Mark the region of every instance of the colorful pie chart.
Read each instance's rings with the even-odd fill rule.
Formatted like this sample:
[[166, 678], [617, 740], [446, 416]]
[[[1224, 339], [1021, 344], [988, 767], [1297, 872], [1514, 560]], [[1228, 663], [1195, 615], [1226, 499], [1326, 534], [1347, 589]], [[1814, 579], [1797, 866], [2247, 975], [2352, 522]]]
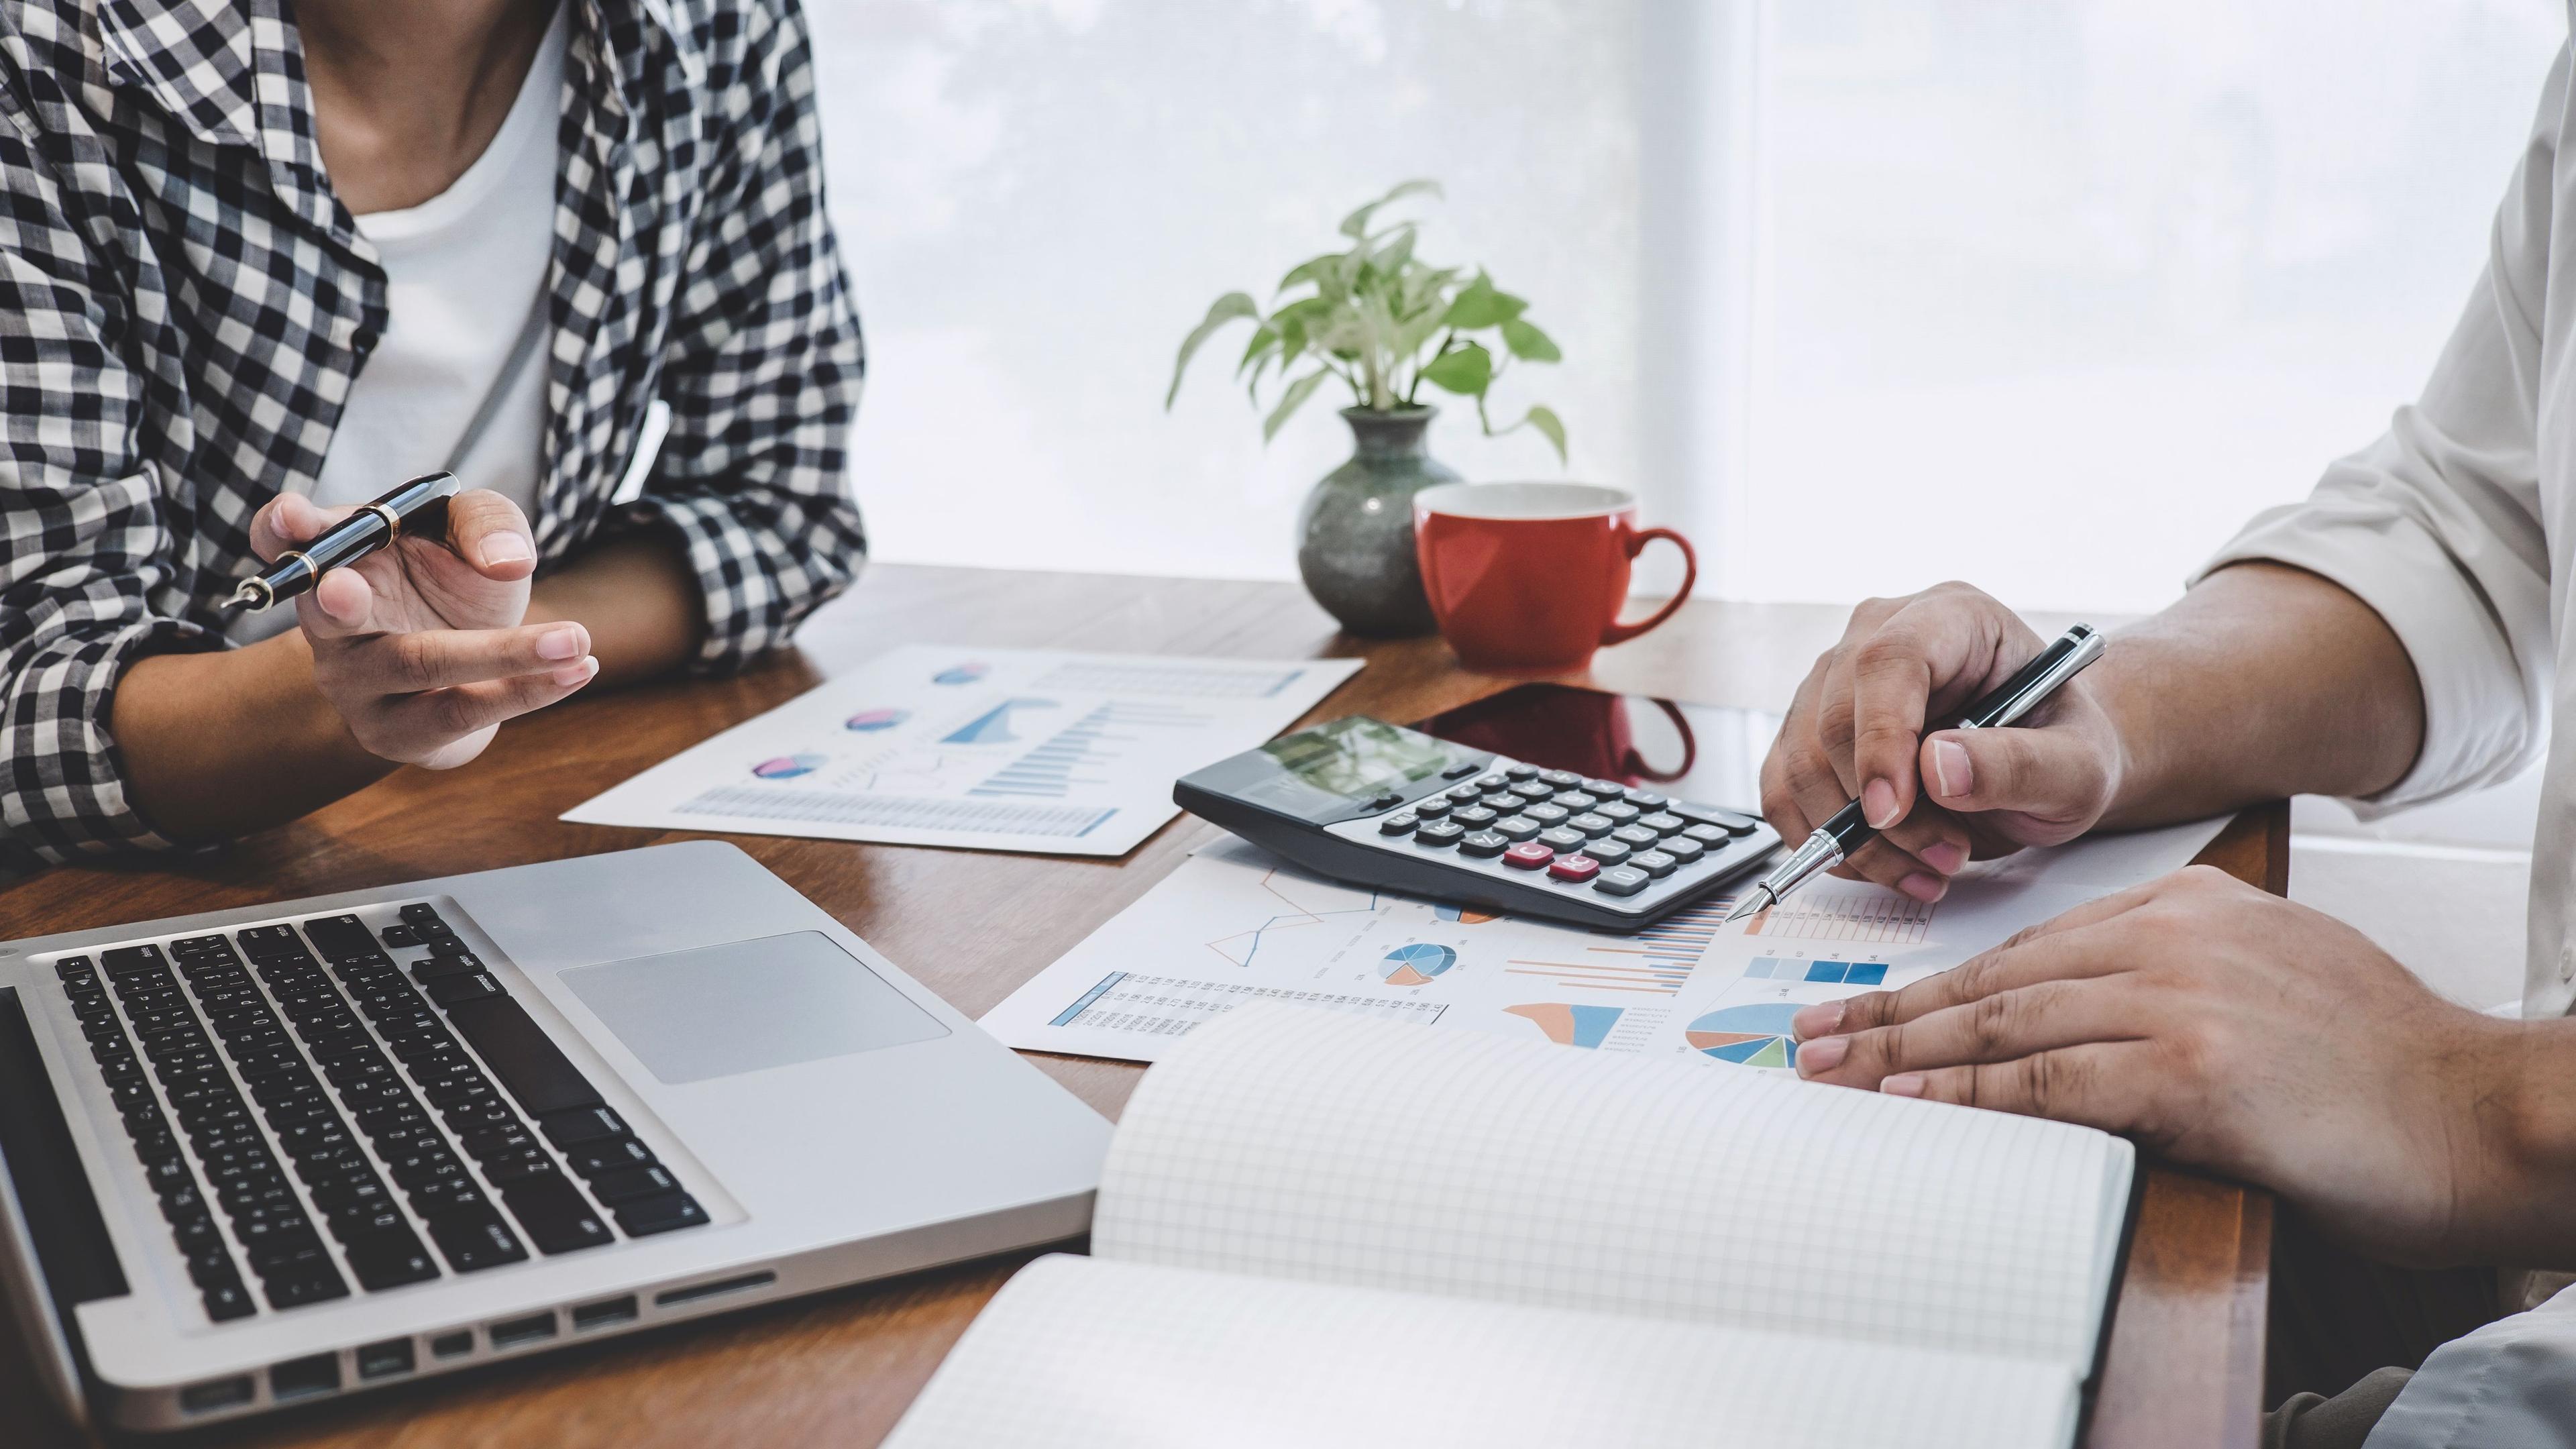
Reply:
[[824, 755], [800, 753], [772, 758], [754, 765], [751, 772], [758, 778], [775, 780], [799, 777], [813, 772], [827, 763], [829, 759]]
[[911, 711], [900, 708], [879, 708], [860, 712], [849, 717], [845, 722], [845, 728], [853, 732], [876, 732], [893, 728], [906, 722], [911, 716]]
[[951, 667], [934, 675], [932, 680], [935, 684], [952, 686], [969, 684], [982, 679], [989, 671], [990, 665], [980, 662], [968, 662]]
[[1434, 943], [1415, 943], [1398, 947], [1384, 957], [1378, 969], [1383, 980], [1389, 985], [1409, 987], [1427, 984], [1456, 964], [1457, 954], [1451, 947]]
[[1800, 1004], [1792, 1002], [1771, 1002], [1723, 1008], [1703, 1015], [1689, 1023], [1684, 1033], [1690, 1046], [1718, 1060], [1751, 1066], [1783, 1068], [1794, 1067], [1797, 1043], [1790, 1023]]

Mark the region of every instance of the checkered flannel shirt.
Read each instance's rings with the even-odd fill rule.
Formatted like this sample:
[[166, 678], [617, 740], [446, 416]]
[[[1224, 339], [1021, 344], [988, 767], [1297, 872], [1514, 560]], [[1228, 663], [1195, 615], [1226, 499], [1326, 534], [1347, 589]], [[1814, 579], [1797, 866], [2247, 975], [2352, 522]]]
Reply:
[[[284, 0], [0, 0], [0, 475], [8, 550], [0, 565], [0, 713], [9, 758], [0, 793], [0, 878], [45, 861], [167, 845], [129, 804], [108, 719], [120, 670], [144, 654], [225, 647], [215, 607], [255, 565], [246, 530], [254, 511], [282, 490], [311, 491], [354, 378], [387, 326], [385, 274], [325, 177], [298, 42]], [[708, 636], [698, 667], [719, 671], [784, 642], [804, 615], [850, 583], [865, 552], [860, 520], [844, 481], [845, 441], [863, 375], [863, 343], [825, 210], [810, 48], [796, 0], [560, 0], [572, 6], [552, 257], [545, 458], [532, 522], [541, 569], [618, 530], [663, 529], [680, 541], [704, 589]], [[671, 428], [640, 503], [611, 503], [654, 399], [668, 403]], [[496, 298], [494, 326], [515, 327], [521, 304]]]

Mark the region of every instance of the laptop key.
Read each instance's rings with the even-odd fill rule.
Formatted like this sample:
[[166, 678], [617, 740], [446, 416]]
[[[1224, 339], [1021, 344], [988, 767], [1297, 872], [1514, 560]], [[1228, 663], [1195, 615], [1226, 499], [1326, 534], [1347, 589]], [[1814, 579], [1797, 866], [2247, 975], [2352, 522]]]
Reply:
[[614, 1210], [618, 1224], [628, 1235], [638, 1237], [704, 1224], [709, 1220], [702, 1207], [685, 1192], [670, 1192], [628, 1202]]
[[364, 1289], [376, 1291], [437, 1278], [441, 1274], [436, 1262], [407, 1223], [387, 1230], [343, 1238], [351, 1271]]
[[487, 1204], [429, 1219], [430, 1236], [452, 1269], [459, 1273], [470, 1273], [527, 1259], [527, 1252], [496, 1212]]
[[202, 1301], [210, 1319], [217, 1322], [229, 1321], [252, 1315], [257, 1307], [237, 1275], [223, 1283], [203, 1287]]
[[622, 1169], [653, 1165], [656, 1160], [648, 1147], [630, 1138], [579, 1144], [566, 1151], [566, 1159], [574, 1171], [587, 1178]]
[[571, 1183], [549, 1167], [545, 1173], [525, 1179], [503, 1189], [503, 1202], [541, 1253], [553, 1255], [609, 1244], [616, 1238]]
[[675, 1190], [679, 1185], [664, 1166], [654, 1165], [604, 1173], [590, 1180], [591, 1193], [601, 1202], [613, 1208], [623, 1203]]
[[424, 988], [431, 999], [442, 1007], [452, 1007], [458, 1004], [500, 995], [502, 990], [498, 981], [487, 972], [479, 971], [467, 974], [438, 978], [427, 983]]
[[544, 1117], [554, 1113], [603, 1104], [596, 1090], [520, 1004], [504, 994], [450, 1005], [448, 1016], [459, 1032], [482, 1057], [517, 1104], [531, 1116]]
[[263, 1280], [263, 1288], [272, 1307], [281, 1310], [348, 1296], [348, 1289], [337, 1268], [327, 1261], [296, 1275]]
[[538, 1126], [555, 1146], [568, 1149], [581, 1143], [631, 1135], [628, 1127], [614, 1110], [604, 1105], [544, 1115], [538, 1117]]

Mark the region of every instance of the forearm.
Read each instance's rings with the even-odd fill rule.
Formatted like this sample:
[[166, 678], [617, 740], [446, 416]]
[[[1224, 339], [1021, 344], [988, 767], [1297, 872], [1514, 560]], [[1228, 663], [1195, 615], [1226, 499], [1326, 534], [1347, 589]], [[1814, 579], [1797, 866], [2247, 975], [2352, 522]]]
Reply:
[[127, 667], [118, 682], [109, 726], [124, 765], [127, 794], [135, 809], [164, 836], [183, 843], [226, 839], [291, 820], [364, 787], [395, 768], [358, 745], [341, 716], [315, 686], [311, 651], [301, 630], [290, 630], [254, 645], [224, 652], [151, 655]]
[[536, 583], [526, 620], [529, 625], [566, 619], [583, 624], [589, 631], [593, 653], [600, 663], [602, 682], [621, 685], [673, 672], [697, 656], [706, 633], [704, 593], [675, 540], [657, 532], [625, 536], [592, 549]]
[[2103, 824], [2133, 827], [2197, 818], [2301, 792], [2361, 797], [2389, 787], [2409, 770], [2422, 743], [2424, 707], [2414, 668], [2402, 644], [2375, 611], [2344, 589], [2316, 575], [2276, 564], [2248, 564], [2221, 570], [2145, 623], [2120, 631], [2088, 681], [2118, 730], [2122, 757], [2119, 787]]
[[2447, 1142], [2425, 1145], [2452, 1157], [2451, 1180], [2462, 1184], [2445, 1256], [2448, 1261], [2576, 1270], [2576, 1092], [2576, 1020], [2555, 1019], [2501, 1023], [2493, 1039], [2474, 1035], [2471, 1048], [2484, 1060], [2436, 1062], [2429, 1065], [2469, 1084], [2468, 1127]]

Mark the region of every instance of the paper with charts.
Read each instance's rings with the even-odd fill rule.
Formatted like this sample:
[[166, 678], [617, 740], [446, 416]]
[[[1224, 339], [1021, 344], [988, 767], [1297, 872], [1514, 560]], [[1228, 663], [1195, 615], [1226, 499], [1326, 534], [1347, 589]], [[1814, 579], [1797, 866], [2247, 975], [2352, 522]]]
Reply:
[[1152, 1062], [1189, 1029], [1243, 1004], [1272, 1001], [1445, 1027], [1462, 1027], [1604, 1051], [1690, 1055], [1757, 1068], [1793, 1069], [1796, 1049], [1789, 1018], [1804, 1005], [1923, 979], [2073, 906], [2186, 865], [2225, 822], [2213, 821], [2032, 851], [1971, 867], [1934, 906], [1870, 884], [1818, 877], [1776, 908], [1728, 928], [1719, 924], [1734, 897], [1716, 894], [1632, 935], [1499, 916], [1323, 880], [1232, 836], [1197, 853], [1134, 904], [983, 1017], [981, 1025], [1014, 1048]]
[[1174, 778], [1262, 743], [1306, 712], [1361, 666], [1354, 660], [1270, 661], [905, 645], [663, 762], [561, 816], [571, 822], [1099, 856], [1122, 855], [1179, 812], [1171, 797]]

